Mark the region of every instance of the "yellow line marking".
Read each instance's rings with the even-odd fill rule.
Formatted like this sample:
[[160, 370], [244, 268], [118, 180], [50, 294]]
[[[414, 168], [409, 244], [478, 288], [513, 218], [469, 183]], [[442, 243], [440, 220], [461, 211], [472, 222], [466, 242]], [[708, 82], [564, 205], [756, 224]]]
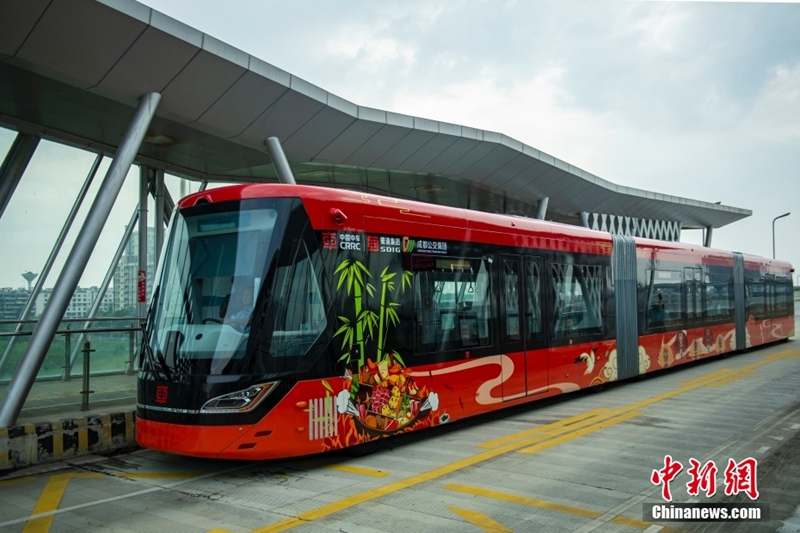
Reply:
[[513, 531], [486, 515], [481, 513], [448, 505], [447, 508], [488, 533], [513, 533]]
[[447, 484], [442, 487], [443, 489], [481, 496], [544, 509], [594, 519], [598, 518], [604, 514], [601, 512], [548, 501], [531, 498], [474, 487], [457, 484]]
[[643, 411], [633, 411], [616, 416], [590, 426], [559, 437], [519, 450], [519, 453], [526, 454], [533, 454], [550, 448], [557, 445], [613, 425], [620, 423], [643, 414]]
[[711, 388], [718, 388], [748, 376], [755, 374], [755, 370], [747, 370], [745, 371], [739, 372], [729, 377], [708, 385]]
[[[51, 476], [31, 514], [35, 515], [57, 510], [67, 485], [68, 481], [72, 478], [101, 478], [106, 477], [98, 473], [75, 473], [73, 474], [60, 474]], [[24, 528], [23, 533], [47, 533], [51, 526], [54, 516], [53, 514], [47, 516], [29, 520]]]
[[[597, 511], [522, 496], [458, 484], [449, 484], [442, 487], [443, 489], [456, 491], [510, 502], [583, 517], [591, 519], [597, 519], [603, 516], [605, 513]], [[622, 516], [615, 516], [608, 521], [615, 523], [644, 530], [653, 525], [653, 524], [636, 519]]]
[[[308, 522], [319, 519], [366, 502], [443, 476], [483, 462], [498, 456], [525, 448], [543, 440], [541, 436], [521, 439], [521, 441], [503, 445], [408, 478], [357, 494], [298, 515], [254, 530], [250, 533], [268, 533], [284, 531]], [[722, 377], [716, 373], [693, 380], [691, 385], [682, 387], [609, 412], [603, 417], [607, 420], [617, 418], [625, 419], [640, 415], [633, 411], [703, 386], [707, 382], [712, 382]], [[782, 351], [779, 357], [768, 356], [764, 361], [748, 366], [755, 367], [789, 356]], [[560, 443], [570, 440], [568, 437], [576, 438], [581, 435], [568, 435], [558, 439]], [[574, 429], [580, 425], [580, 422], [569, 428], [564, 432]], [[585, 425], [597, 423], [596, 419], [587, 421]], [[550, 433], [558, 433], [558, 428], [553, 428]]]
[[721, 378], [734, 372], [734, 369], [722, 369], [717, 371], [685, 381], [681, 385], [684, 387], [692, 387], [704, 384], [706, 382]]
[[548, 424], [489, 441], [478, 445], [479, 448], [490, 448], [526, 437], [541, 432], [545, 432], [557, 427], [570, 425], [583, 420], [597, 416], [608, 411], [608, 408], [600, 408], [591, 411]]
[[375, 470], [360, 467], [335, 464], [337, 465], [331, 465], [325, 466], [325, 468], [349, 473], [368, 476], [377, 477], [385, 477], [391, 474], [385, 471]]
[[114, 474], [115, 476], [133, 479], [159, 479], [163, 478], [168, 479], [176, 479], [191, 478], [201, 476], [201, 473], [182, 473], [166, 472], [162, 473], [156, 472], [150, 473], [126, 473]]
[[222, 529], [213, 529], [215, 530], [211, 530], [207, 533], [233, 533], [229, 531]]
[[2, 481], [0, 481], [0, 487], [1, 487], [13, 484], [24, 482], [35, 480], [36, 478], [32, 476], [25, 476], [27, 477], [22, 477], [14, 479]]

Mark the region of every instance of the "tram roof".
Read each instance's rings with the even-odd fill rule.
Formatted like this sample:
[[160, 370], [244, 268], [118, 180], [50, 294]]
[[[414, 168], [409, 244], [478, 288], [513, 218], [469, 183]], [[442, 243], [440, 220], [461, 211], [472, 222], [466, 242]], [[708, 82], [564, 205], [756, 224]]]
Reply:
[[113, 154], [134, 113], [139, 97], [149, 91], [161, 92], [162, 99], [137, 161], [189, 178], [236, 182], [275, 180], [276, 176], [264, 143], [267, 137], [278, 136], [299, 182], [351, 188], [488, 211], [528, 214], [541, 198], [549, 197], [548, 218], [574, 224], [580, 211], [682, 222], [683, 228], [721, 227], [753, 214], [750, 210], [619, 186], [503, 134], [359, 106], [133, 0], [32, 0], [4, 3], [0, 20], [0, 122], [18, 130]]

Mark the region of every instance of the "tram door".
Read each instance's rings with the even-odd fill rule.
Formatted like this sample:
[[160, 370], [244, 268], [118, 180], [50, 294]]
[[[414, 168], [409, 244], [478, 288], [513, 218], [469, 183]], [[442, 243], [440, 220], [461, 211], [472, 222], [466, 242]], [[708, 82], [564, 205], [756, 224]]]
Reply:
[[500, 260], [500, 318], [501, 350], [504, 355], [502, 369], [503, 374], [502, 393], [504, 401], [512, 400], [527, 395], [546, 392], [548, 383], [547, 356], [544, 346], [542, 317], [543, 305], [541, 276], [542, 270], [542, 259], [534, 256], [512, 255], [501, 255]]

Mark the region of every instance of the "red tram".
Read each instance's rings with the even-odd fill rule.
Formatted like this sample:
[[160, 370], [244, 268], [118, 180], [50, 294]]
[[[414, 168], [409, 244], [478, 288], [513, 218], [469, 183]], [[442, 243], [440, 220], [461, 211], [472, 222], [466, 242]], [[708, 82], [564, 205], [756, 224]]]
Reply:
[[263, 184], [231, 187], [197, 193], [181, 200], [171, 222], [168, 240], [157, 274], [140, 361], [136, 437], [141, 446], [173, 453], [205, 457], [264, 459], [309, 454], [356, 445], [502, 408], [793, 337], [792, 268], [789, 263], [683, 244], [631, 238], [543, 221], [457, 209], [342, 190], [304, 186]]

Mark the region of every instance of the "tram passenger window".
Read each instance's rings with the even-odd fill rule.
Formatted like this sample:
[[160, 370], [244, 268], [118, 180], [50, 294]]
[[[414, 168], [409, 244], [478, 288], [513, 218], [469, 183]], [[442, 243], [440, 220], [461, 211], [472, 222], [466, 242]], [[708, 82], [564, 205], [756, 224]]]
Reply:
[[793, 289], [790, 280], [784, 277], [775, 277], [775, 302], [776, 300], [775, 313], [776, 317], [789, 315], [792, 303], [792, 293]]
[[504, 339], [507, 342], [517, 342], [522, 340], [522, 336], [520, 319], [519, 290], [520, 281], [518, 260], [502, 260], [503, 268], [503, 273], [504, 307], [503, 313], [506, 325]]
[[752, 278], [746, 280], [746, 294], [747, 310], [746, 312], [748, 319], [751, 315], [754, 319], [761, 320], [766, 318], [766, 305], [765, 283], [760, 280], [760, 276], [757, 274]]
[[682, 326], [682, 277], [680, 272], [661, 270], [647, 270], [647, 276], [650, 281], [650, 286], [647, 319], [649, 331], [663, 331], [678, 326]]
[[540, 279], [539, 264], [533, 261], [526, 261], [525, 264], [526, 297], [527, 301], [526, 314], [526, 319], [528, 327], [528, 340], [541, 339], [542, 335], [541, 299], [541, 286]]
[[688, 267], [684, 269], [684, 276], [686, 288], [686, 303], [687, 327], [700, 326], [703, 314], [701, 277], [701, 269]]
[[562, 339], [598, 333], [602, 333], [602, 290], [603, 282], [602, 267], [598, 266], [563, 264], [552, 264], [552, 269], [555, 299], [554, 313], [555, 323], [555, 339]]
[[732, 302], [731, 293], [732, 271], [728, 270], [720, 272], [711, 269], [714, 267], [709, 267], [709, 271], [706, 277], [705, 291], [706, 301], [706, 316], [709, 322], [729, 320], [731, 317]]
[[489, 289], [490, 265], [487, 261], [479, 259], [435, 258], [424, 256], [413, 256], [414, 282], [414, 313], [416, 325], [416, 353], [442, 352], [451, 350], [490, 345], [491, 302]]

